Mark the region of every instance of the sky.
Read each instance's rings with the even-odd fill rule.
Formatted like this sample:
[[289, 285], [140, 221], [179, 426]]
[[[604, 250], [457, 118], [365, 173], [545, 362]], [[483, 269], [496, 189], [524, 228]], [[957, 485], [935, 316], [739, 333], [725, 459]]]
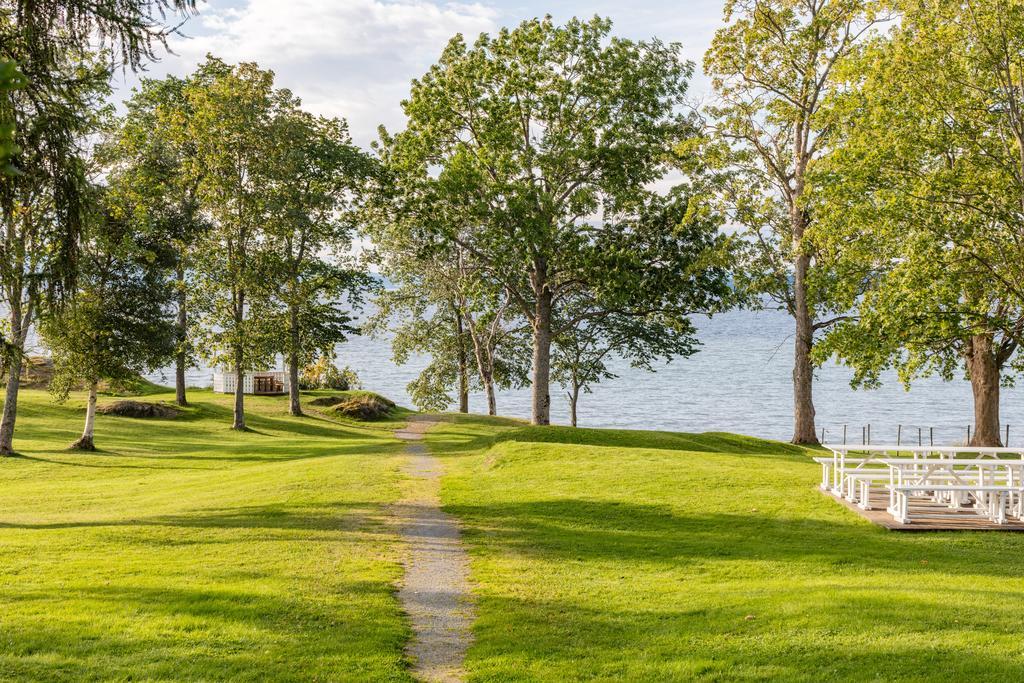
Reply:
[[[187, 75], [209, 52], [229, 62], [252, 61], [275, 72], [277, 85], [292, 90], [313, 113], [346, 118], [355, 142], [365, 145], [376, 139], [378, 124], [397, 131], [404, 124], [400, 101], [407, 95], [411, 79], [421, 76], [436, 60], [450, 37], [459, 32], [469, 38], [548, 13], [561, 22], [573, 16], [588, 17], [598, 14], [613, 19], [615, 35], [637, 39], [656, 38], [682, 43], [684, 57], [694, 61], [698, 71], [691, 85], [691, 96], [701, 98], [708, 90], [707, 82], [699, 72], [702, 56], [722, 18], [722, 0], [633, 0], [613, 2], [520, 1], [440, 2], [423, 0], [200, 0], [198, 14], [189, 19], [169, 42], [171, 53], [148, 65], [143, 76]], [[139, 76], [128, 73], [116, 76], [115, 100], [119, 102], [127, 96]]]

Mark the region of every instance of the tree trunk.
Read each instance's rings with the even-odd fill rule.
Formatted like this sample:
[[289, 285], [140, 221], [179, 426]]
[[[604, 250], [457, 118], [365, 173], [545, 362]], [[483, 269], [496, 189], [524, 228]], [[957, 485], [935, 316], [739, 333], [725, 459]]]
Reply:
[[242, 431], [246, 430], [244, 407], [244, 383], [245, 373], [243, 364], [244, 360], [244, 353], [241, 345], [237, 345], [235, 351], [235, 378], [236, 378], [234, 395], [233, 418], [232, 429]]
[[549, 393], [550, 373], [552, 294], [545, 284], [538, 291], [533, 325], [532, 404], [532, 425], [550, 425], [550, 397]]
[[83, 433], [79, 440], [72, 444], [71, 448], [77, 450], [95, 451], [94, 438], [94, 427], [97, 399], [97, 381], [92, 381], [89, 386], [89, 393]]
[[186, 347], [187, 343], [187, 324], [186, 295], [184, 283], [184, 270], [179, 266], [176, 273], [177, 290], [177, 317], [176, 324], [177, 330], [178, 348], [175, 360], [175, 374], [176, 404], [183, 407], [188, 405], [186, 394], [185, 377], [186, 373], [187, 359]]
[[299, 383], [300, 337], [298, 310], [292, 305], [290, 313], [289, 344], [288, 364], [289, 368], [289, 413], [294, 416], [303, 416], [300, 400]]
[[573, 383], [572, 392], [568, 392], [568, 396], [570, 404], [570, 421], [572, 427], [578, 427], [578, 414], [577, 410], [580, 388], [577, 384]]
[[23, 357], [16, 349], [12, 349], [8, 362], [8, 377], [2, 416], [0, 420], [0, 455], [7, 456], [16, 454], [13, 448], [13, 437], [16, 419], [18, 398]]
[[456, 328], [459, 348], [458, 371], [459, 413], [469, 413], [469, 408], [468, 355], [465, 340], [462, 314], [456, 308]]
[[974, 416], [975, 426], [969, 446], [996, 447], [1001, 446], [999, 405], [1000, 383], [1000, 369], [996, 360], [993, 348], [993, 340], [991, 334], [977, 334], [972, 337], [967, 354], [967, 367], [974, 398]]
[[813, 343], [813, 323], [807, 303], [806, 279], [810, 264], [810, 256], [802, 253], [796, 257], [794, 279], [794, 294], [796, 330], [794, 344], [793, 388], [794, 392], [794, 432], [792, 443], [797, 444], [814, 445], [818, 444], [815, 422], [815, 412], [812, 393], [813, 387], [813, 365], [811, 359], [811, 354]]
[[244, 293], [240, 292], [236, 296], [236, 305], [234, 313], [235, 332], [236, 338], [234, 342], [234, 370], [236, 379], [234, 397], [233, 418], [232, 429], [242, 431], [246, 430], [244, 407], [244, 348], [241, 341], [238, 337], [242, 334], [242, 326], [244, 322]]
[[10, 335], [10, 346], [7, 353], [8, 373], [8, 380], [0, 425], [0, 456], [13, 455], [13, 438], [17, 414], [17, 405], [20, 387], [20, 377], [23, 364], [25, 344], [35, 308], [33, 302], [34, 295], [31, 290], [28, 294], [27, 308], [23, 308], [21, 301], [23, 287], [18, 285], [9, 300], [13, 302], [9, 313]]
[[493, 416], [497, 416], [495, 387], [492, 375], [488, 375], [482, 379], [483, 381], [488, 408], [488, 415]]

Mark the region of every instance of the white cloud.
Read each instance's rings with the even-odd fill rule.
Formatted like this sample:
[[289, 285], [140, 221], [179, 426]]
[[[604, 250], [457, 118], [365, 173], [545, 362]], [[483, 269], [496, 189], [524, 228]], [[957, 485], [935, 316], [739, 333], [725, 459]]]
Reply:
[[423, 0], [244, 0], [239, 7], [228, 7], [215, 1], [200, 6], [200, 13], [184, 26], [186, 36], [176, 37], [169, 43], [173, 53], [149, 69], [151, 75], [189, 73], [209, 52], [229, 62], [252, 61], [275, 72], [278, 86], [291, 89], [311, 112], [348, 118], [354, 138], [363, 145], [376, 138], [376, 126], [382, 122], [391, 129], [402, 125], [402, 115], [398, 103], [407, 95], [410, 80], [423, 74], [439, 56], [446, 42], [458, 32], [471, 39], [481, 32], [495, 30], [499, 15], [493, 8], [477, 3], [440, 3]]

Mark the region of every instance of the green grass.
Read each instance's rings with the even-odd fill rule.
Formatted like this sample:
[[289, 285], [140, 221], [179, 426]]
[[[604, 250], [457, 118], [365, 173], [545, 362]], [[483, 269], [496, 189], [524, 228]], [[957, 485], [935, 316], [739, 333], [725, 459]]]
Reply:
[[[95, 455], [63, 450], [81, 431], [84, 401], [79, 394], [65, 406], [54, 406], [44, 392], [24, 391], [21, 397], [16, 447], [22, 455], [0, 461], [0, 680], [407, 680], [401, 651], [408, 634], [392, 590], [399, 572], [396, 539], [383, 522], [383, 506], [398, 495], [400, 445], [390, 436], [399, 419], [366, 425], [329, 419], [317, 411], [302, 419], [288, 417], [285, 398], [247, 398], [249, 433], [230, 431], [230, 397], [192, 390], [193, 407], [176, 420], [138, 420], [100, 415], [97, 419]], [[150, 400], [171, 400], [172, 394], [154, 394]]]
[[467, 665], [471, 680], [505, 681], [516, 680], [1018, 680], [1024, 677], [1021, 606], [1024, 602], [1024, 535], [997, 533], [899, 533], [877, 528], [815, 490], [821, 471], [802, 450], [787, 445], [722, 434], [700, 435], [523, 427], [512, 421], [460, 418], [428, 435], [429, 447], [444, 458], [447, 472], [442, 495], [447, 510], [462, 519], [471, 553], [478, 619]]

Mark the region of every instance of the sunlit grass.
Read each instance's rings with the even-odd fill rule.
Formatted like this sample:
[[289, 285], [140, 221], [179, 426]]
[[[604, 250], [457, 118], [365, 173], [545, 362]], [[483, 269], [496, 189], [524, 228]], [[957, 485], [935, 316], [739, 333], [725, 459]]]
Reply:
[[[401, 651], [407, 635], [392, 588], [399, 571], [394, 537], [382, 522], [383, 506], [397, 496], [399, 445], [390, 437], [394, 421], [363, 425], [332, 420], [317, 412], [299, 420], [286, 415], [286, 398], [248, 398], [250, 433], [230, 431], [230, 397], [193, 391], [193, 407], [176, 420], [139, 420], [100, 415], [97, 419], [95, 455], [63, 450], [81, 431], [83, 397], [55, 407], [44, 392], [24, 391], [15, 446], [22, 456], [0, 460], [0, 679], [81, 680], [406, 680]], [[144, 400], [171, 400], [169, 394], [149, 396]]]
[[464, 418], [430, 433], [429, 446], [444, 457], [449, 474], [442, 490], [447, 510], [462, 519], [470, 549], [479, 617], [467, 664], [471, 680], [993, 680], [1016, 680], [1024, 675], [1020, 604], [1024, 604], [1024, 535], [997, 533], [899, 533], [877, 528], [815, 490], [821, 472], [804, 451], [787, 445], [722, 434], [699, 435], [523, 427], [509, 421]]

